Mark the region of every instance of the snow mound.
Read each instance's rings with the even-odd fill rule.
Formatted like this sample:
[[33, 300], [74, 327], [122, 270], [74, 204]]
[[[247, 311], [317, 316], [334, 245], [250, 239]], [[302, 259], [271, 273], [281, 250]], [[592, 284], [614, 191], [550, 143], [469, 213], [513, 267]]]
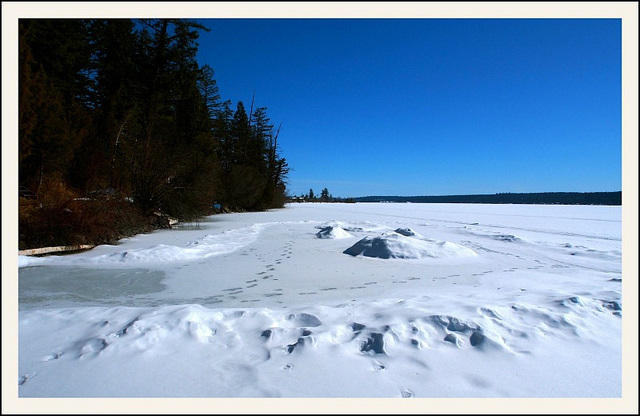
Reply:
[[394, 231], [397, 233], [408, 237], [412, 237], [423, 238], [422, 236], [410, 228], [398, 228]]
[[316, 234], [316, 238], [329, 239], [339, 239], [350, 238], [354, 236], [349, 233], [342, 228], [338, 226], [327, 226], [320, 229]]
[[361, 254], [367, 257], [372, 257], [386, 259], [392, 258], [405, 259], [440, 258], [463, 257], [474, 257], [478, 255], [472, 250], [463, 246], [450, 242], [418, 238], [401, 234], [397, 232], [389, 232], [377, 237], [365, 237], [343, 252], [355, 257]]

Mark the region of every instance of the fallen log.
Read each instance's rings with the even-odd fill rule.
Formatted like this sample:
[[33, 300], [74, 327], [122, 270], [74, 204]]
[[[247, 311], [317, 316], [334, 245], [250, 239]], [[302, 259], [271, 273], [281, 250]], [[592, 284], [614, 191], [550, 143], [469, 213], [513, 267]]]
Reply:
[[31, 256], [36, 255], [47, 254], [57, 252], [67, 252], [85, 250], [95, 247], [95, 245], [75, 245], [71, 246], [66, 246], [46, 247], [30, 249], [21, 250], [17, 253], [20, 255], [26, 255]]

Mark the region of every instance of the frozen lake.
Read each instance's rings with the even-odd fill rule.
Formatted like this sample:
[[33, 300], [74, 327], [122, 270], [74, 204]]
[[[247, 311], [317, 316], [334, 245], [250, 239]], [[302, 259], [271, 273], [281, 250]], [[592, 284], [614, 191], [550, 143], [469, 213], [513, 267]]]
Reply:
[[622, 233], [621, 207], [441, 204], [325, 204], [303, 203], [268, 212], [217, 215], [200, 222], [125, 239], [118, 244], [64, 256], [19, 258], [19, 396], [24, 397], [621, 397]]

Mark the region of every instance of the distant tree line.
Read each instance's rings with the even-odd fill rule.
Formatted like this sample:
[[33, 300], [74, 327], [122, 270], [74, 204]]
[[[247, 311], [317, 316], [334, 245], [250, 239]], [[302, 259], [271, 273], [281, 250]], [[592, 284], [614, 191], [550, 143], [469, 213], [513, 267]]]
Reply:
[[412, 196], [408, 197], [396, 196], [371, 196], [354, 198], [356, 202], [403, 202], [426, 203], [472, 203], [495, 204], [552, 204], [575, 205], [622, 205], [622, 194], [620, 190], [615, 192], [592, 192], [588, 193], [568, 192], [524, 193], [503, 193], [471, 195], [420, 196]]
[[[208, 29], [191, 20], [179, 19], [21, 19], [19, 23], [19, 181], [22, 199], [20, 208], [21, 240], [38, 240], [34, 235], [37, 223], [62, 223], [63, 211], [68, 218], [81, 210], [79, 201], [90, 201], [99, 195], [128, 203], [141, 215], [154, 210], [181, 219], [192, 219], [210, 212], [213, 205], [232, 210], [262, 210], [282, 206], [286, 201], [286, 182], [289, 168], [278, 147], [279, 131], [270, 121], [266, 107], [256, 105], [253, 98], [249, 109], [239, 100], [234, 107], [231, 101], [221, 99], [212, 68], [196, 62], [199, 33]], [[57, 236], [50, 228], [40, 240], [61, 240], [74, 238]], [[131, 209], [119, 206], [117, 212]], [[32, 241], [31, 245], [47, 242]]]
[[298, 196], [295, 195], [288, 200], [291, 202], [351, 202], [349, 203], [355, 202], [354, 198], [349, 198], [335, 197], [331, 194], [329, 192], [328, 188], [323, 188], [319, 196], [317, 196], [311, 188], [309, 191], [309, 193]]

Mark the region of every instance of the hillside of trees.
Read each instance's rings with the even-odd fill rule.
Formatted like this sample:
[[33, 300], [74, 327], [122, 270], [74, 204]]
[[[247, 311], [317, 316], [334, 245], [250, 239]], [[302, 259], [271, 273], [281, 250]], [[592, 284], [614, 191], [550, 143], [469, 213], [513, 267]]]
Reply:
[[399, 196], [371, 196], [354, 198], [356, 202], [403, 202], [426, 203], [470, 203], [493, 204], [551, 204], [574, 205], [622, 205], [622, 194], [620, 190], [616, 192], [593, 192], [589, 193], [567, 192], [529, 193], [508, 193], [465, 195], [423, 196], [411, 196], [407, 197]]
[[282, 207], [286, 200], [287, 163], [280, 153], [278, 138], [280, 130], [271, 123], [266, 107], [221, 99], [211, 66], [196, 62], [199, 33], [209, 30], [189, 19], [159, 19], [145, 20], [21, 19], [19, 23], [19, 248], [112, 242], [118, 238], [158, 227], [167, 216], [183, 220], [192, 220], [219, 210], [242, 211]]

